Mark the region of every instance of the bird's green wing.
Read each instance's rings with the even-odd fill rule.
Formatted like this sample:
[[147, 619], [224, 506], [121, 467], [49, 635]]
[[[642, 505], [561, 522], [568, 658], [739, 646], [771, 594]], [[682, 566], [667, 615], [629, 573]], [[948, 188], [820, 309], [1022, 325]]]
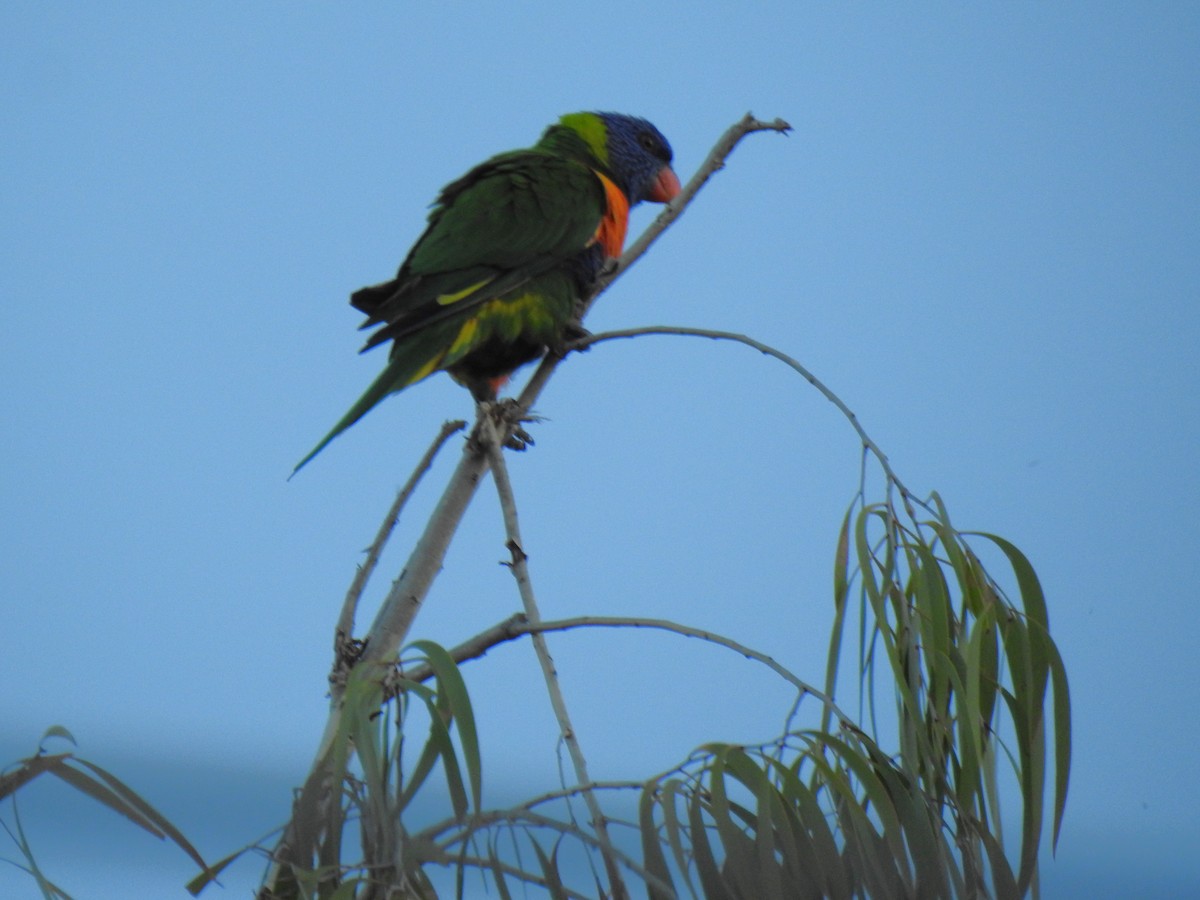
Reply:
[[605, 191], [598, 177], [583, 164], [538, 149], [507, 153], [483, 164], [443, 190], [431, 214], [428, 228], [407, 256], [394, 281], [356, 291], [351, 303], [369, 316], [364, 327], [387, 323], [368, 340], [367, 347], [411, 334], [428, 325], [460, 315], [500, 295], [507, 294], [538, 275], [576, 256], [594, 237], [605, 210]]

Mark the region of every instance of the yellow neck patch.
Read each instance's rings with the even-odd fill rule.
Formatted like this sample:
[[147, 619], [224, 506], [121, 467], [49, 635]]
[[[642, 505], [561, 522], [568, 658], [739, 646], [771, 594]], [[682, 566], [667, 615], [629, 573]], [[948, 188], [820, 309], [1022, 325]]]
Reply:
[[560, 124], [574, 131], [584, 140], [600, 162], [605, 166], [609, 166], [609, 158], [607, 148], [607, 128], [601, 118], [593, 113], [573, 113], [561, 117]]

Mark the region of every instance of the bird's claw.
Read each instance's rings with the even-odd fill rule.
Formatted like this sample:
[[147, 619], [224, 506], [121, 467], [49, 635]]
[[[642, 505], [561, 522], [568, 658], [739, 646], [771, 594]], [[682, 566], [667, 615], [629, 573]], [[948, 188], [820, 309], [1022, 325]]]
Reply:
[[331, 683], [338, 684], [344, 686], [349, 673], [362, 657], [366, 648], [366, 640], [354, 638], [339, 632], [335, 645], [335, 664], [329, 677]]
[[572, 318], [563, 325], [562, 335], [565, 341], [570, 342], [589, 336], [591, 333], [583, 324], [579, 318]]
[[514, 425], [512, 431], [502, 444], [507, 448], [516, 451], [522, 452], [535, 444], [533, 439], [528, 432], [518, 425]]
[[495, 426], [499, 434], [507, 435], [503, 441], [503, 446], [516, 451], [524, 451], [535, 444], [533, 437], [522, 427], [522, 423], [542, 422], [544, 417], [523, 410], [519, 402], [513, 398], [501, 398], [480, 404]]
[[551, 353], [561, 358], [571, 351], [585, 352], [591, 347], [585, 344], [581, 347], [571, 346], [584, 339], [591, 336], [591, 332], [583, 326], [582, 322], [578, 317], [570, 319], [563, 327], [557, 339], [549, 348]]

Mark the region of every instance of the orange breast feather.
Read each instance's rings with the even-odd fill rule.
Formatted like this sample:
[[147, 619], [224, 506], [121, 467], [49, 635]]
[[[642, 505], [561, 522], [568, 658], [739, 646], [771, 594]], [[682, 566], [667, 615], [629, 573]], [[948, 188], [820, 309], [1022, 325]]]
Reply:
[[604, 186], [606, 194], [606, 209], [592, 241], [599, 243], [609, 258], [616, 258], [621, 255], [628, 225], [629, 202], [627, 198], [617, 185], [601, 173], [595, 172]]

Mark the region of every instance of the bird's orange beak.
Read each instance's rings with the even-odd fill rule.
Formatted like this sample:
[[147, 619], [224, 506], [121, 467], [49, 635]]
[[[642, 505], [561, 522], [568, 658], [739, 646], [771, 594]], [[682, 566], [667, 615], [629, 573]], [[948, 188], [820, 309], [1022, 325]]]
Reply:
[[647, 195], [647, 199], [654, 202], [665, 203], [675, 198], [681, 192], [681, 185], [677, 175], [669, 165], [664, 165], [659, 172]]

